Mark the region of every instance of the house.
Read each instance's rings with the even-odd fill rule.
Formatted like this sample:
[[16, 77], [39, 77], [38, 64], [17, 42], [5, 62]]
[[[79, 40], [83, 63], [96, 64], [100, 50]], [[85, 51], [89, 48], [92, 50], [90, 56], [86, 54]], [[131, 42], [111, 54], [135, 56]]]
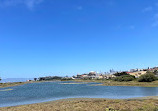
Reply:
[[103, 75], [99, 75], [95, 77], [97, 78], [95, 79], [103, 79]]
[[78, 73], [76, 78], [81, 78], [83, 76], [79, 74]]
[[88, 76], [96, 76], [97, 73], [94, 71], [90, 71], [92, 72], [89, 72]]
[[115, 75], [111, 74], [107, 75], [106, 76], [105, 74], [104, 79], [108, 79], [116, 77]]
[[81, 77], [82, 79], [87, 78], [88, 78], [88, 74], [82, 74]]
[[157, 71], [158, 71], [158, 67], [156, 67], [148, 69], [148, 71], [153, 72], [156, 70]]

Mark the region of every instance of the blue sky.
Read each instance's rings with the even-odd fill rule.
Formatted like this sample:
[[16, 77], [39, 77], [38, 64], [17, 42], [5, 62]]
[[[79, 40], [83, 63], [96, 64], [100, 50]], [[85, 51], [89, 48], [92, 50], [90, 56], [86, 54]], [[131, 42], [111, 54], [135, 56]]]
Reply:
[[158, 0], [0, 0], [0, 76], [3, 78], [9, 78], [14, 77], [18, 78], [27, 77], [35, 77], [52, 75], [58, 75], [63, 76], [68, 75], [70, 76], [78, 73], [82, 73], [92, 71], [107, 71], [112, 68], [115, 70], [127, 70], [133, 68], [145, 68], [149, 66], [153, 67], [158, 65], [158, 44]]

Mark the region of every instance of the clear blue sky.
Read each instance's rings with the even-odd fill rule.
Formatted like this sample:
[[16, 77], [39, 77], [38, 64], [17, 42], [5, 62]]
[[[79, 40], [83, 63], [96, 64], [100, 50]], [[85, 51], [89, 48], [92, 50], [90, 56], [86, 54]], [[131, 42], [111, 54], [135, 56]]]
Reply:
[[92, 71], [107, 71], [112, 68], [115, 70], [127, 70], [133, 68], [145, 68], [149, 66], [152, 67], [158, 65], [158, 0], [0, 0], [0, 76], [3, 78], [20, 77], [32, 77], [60, 75], [60, 76], [71, 75]]

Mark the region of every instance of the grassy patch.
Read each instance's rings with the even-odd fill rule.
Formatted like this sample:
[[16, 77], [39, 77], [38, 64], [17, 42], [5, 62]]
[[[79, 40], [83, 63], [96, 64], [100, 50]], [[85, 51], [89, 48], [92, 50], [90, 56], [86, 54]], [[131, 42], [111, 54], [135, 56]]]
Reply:
[[9, 87], [21, 85], [29, 83], [27, 82], [14, 82], [12, 83], [0, 83], [0, 88]]
[[158, 100], [154, 99], [142, 100], [122, 100], [98, 99], [67, 99], [65, 100], [60, 100], [51, 102], [43, 103], [28, 105], [19, 106], [13, 107], [0, 108], [1, 111], [158, 111]]
[[135, 80], [135, 81], [121, 82], [109, 80], [75, 80], [73, 81], [80, 82], [96, 82], [103, 83], [104, 86], [135, 86], [150, 87], [158, 87], [158, 81], [148, 82], [139, 82]]

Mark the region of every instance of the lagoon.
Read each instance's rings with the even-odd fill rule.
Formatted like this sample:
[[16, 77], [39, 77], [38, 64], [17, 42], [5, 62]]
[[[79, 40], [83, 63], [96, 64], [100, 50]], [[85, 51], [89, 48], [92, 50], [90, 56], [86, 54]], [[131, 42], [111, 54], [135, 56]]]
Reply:
[[101, 98], [120, 99], [124, 99], [140, 97], [151, 96], [158, 96], [158, 87], [145, 87], [125, 86], [104, 86], [98, 85], [101, 83], [82, 83], [67, 81], [69, 82], [63, 82], [57, 81], [59, 82], [46, 82], [36, 83], [26, 84], [19, 86], [10, 87], [6, 88], [0, 88], [0, 107], [4, 107], [21, 105], [28, 104], [38, 103], [56, 100], [70, 98]]

